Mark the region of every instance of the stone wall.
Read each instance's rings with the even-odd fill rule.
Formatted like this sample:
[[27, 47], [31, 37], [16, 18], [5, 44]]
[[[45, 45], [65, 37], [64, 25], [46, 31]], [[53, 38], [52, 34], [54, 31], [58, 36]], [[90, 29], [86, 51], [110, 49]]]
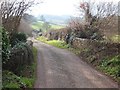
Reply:
[[111, 57], [116, 55], [120, 55], [119, 54], [120, 43], [110, 43], [103, 41], [98, 41], [86, 39], [75, 38], [73, 41], [72, 47], [73, 46], [75, 48], [79, 49], [81, 53], [80, 52], [80, 57], [84, 57], [82, 58], [87, 59], [87, 62], [94, 62], [95, 65], [97, 65], [100, 60], [102, 60], [107, 57]]
[[[85, 48], [89, 48], [94, 50], [95, 51], [99, 51], [107, 49], [109, 49], [109, 53], [112, 52], [118, 51], [118, 49], [120, 45], [120, 43], [111, 43], [103, 41], [100, 41], [87, 39], [75, 38], [73, 41], [73, 47], [76, 48], [82, 49]], [[115, 48], [114, 49], [114, 47], [115, 47]]]

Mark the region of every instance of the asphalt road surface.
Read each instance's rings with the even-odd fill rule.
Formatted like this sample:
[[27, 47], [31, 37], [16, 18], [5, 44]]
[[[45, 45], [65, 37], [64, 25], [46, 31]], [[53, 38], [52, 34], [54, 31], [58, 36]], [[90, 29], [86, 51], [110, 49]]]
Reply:
[[42, 43], [38, 41], [34, 41], [34, 45], [38, 50], [37, 70], [37, 79], [35, 83], [35, 88], [118, 88], [118, 85], [113, 81], [106, 76], [102, 74], [88, 65], [88, 64], [84, 62], [78, 57], [74, 54], [68, 51], [63, 49], [59, 49], [55, 47]]

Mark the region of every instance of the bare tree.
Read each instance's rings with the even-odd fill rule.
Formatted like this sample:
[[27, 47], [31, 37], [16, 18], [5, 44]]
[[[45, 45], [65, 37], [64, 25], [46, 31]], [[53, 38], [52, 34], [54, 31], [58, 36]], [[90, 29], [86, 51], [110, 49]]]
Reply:
[[118, 34], [118, 5], [113, 3], [114, 2], [105, 2], [107, 3], [102, 3], [98, 4], [96, 9], [97, 9], [96, 17], [97, 21], [95, 23], [97, 28], [99, 28], [101, 32], [103, 32], [105, 35], [106, 36], [109, 38], [113, 35]]
[[92, 2], [82, 2], [84, 3], [80, 3], [80, 8], [81, 12], [83, 12], [85, 16], [85, 20], [87, 24], [94, 25], [94, 27], [98, 28], [101, 32], [105, 32], [106, 34], [111, 33], [115, 33], [115, 31], [117, 35], [118, 31], [117, 33], [118, 29], [118, 4], [111, 2], [102, 2], [98, 3]]
[[31, 7], [35, 4], [35, 0], [4, 0], [1, 5], [2, 15], [2, 23], [4, 28], [10, 32], [17, 32], [18, 27], [20, 23], [20, 21], [24, 13]]
[[83, 29], [84, 22], [83, 24], [82, 20], [81, 22], [79, 18], [71, 18], [68, 23], [68, 27], [70, 27], [72, 31], [78, 31], [82, 29]]
[[[91, 35], [95, 36], [101, 34], [101, 35], [105, 35], [105, 36], [109, 34], [110, 36], [110, 34], [112, 35], [114, 34], [112, 33], [117, 34], [116, 32], [118, 31], [118, 21], [117, 17], [118, 13], [117, 10], [118, 12], [117, 4], [115, 4], [112, 2], [103, 2], [99, 3], [91, 2], [84, 2], [80, 3], [79, 9], [82, 14], [83, 12], [83, 14], [85, 18], [85, 22], [83, 23], [80, 19], [76, 18], [72, 18], [69, 22], [68, 26], [70, 27], [72, 31], [76, 33], [77, 35], [80, 34], [81, 31], [83, 33], [84, 32], [87, 34], [85, 35], [91, 36]], [[99, 34], [94, 34], [94, 33], [98, 33]]]
[[96, 16], [99, 17], [104, 17], [113, 16], [118, 14], [118, 5], [113, 3], [114, 2], [105, 2], [107, 3], [103, 2], [99, 4], [98, 3], [96, 10], [97, 8], [97, 12]]
[[84, 2], [80, 3], [80, 9], [79, 7], [80, 11], [80, 12], [84, 13], [84, 15], [86, 22], [90, 22], [88, 23], [93, 22], [93, 19], [99, 20], [98, 19], [104, 18], [104, 19], [108, 17], [110, 18], [111, 16], [111, 18], [116, 15], [118, 15], [118, 5], [113, 3], [114, 2], [102, 2], [98, 3], [92, 2], [86, 2], [82, 1]]

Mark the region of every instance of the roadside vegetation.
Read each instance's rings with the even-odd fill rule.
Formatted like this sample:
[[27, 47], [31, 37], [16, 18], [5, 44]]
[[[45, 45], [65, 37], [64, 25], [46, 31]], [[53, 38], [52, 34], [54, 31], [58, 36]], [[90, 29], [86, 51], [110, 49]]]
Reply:
[[45, 37], [43, 36], [39, 36], [41, 37], [36, 38], [37, 40], [42, 42], [53, 46], [58, 48], [65, 49], [66, 49], [76, 54], [77, 55], [79, 55], [81, 51], [77, 48], [73, 48], [69, 43], [68, 45], [65, 41], [57, 40], [49, 40]]
[[71, 47], [71, 45], [66, 43], [65, 41], [57, 40], [49, 40], [45, 37], [43, 36], [41, 36], [37, 38], [37, 40], [42, 42], [53, 46], [58, 48], [65, 49], [66, 49], [73, 52], [74, 53], [78, 55], [79, 53], [80, 55], [80, 50], [76, 48]]
[[33, 88], [35, 80], [35, 75], [36, 67], [36, 63], [34, 62], [31, 66], [27, 66], [22, 69], [20, 74], [22, 75], [17, 75], [10, 71], [4, 70], [2, 74], [3, 74], [3, 84], [2, 82], [3, 86], [3, 90], [7, 88]]
[[65, 41], [55, 40], [50, 40], [50, 41], [46, 38], [42, 36], [40, 37], [39, 37], [36, 39], [44, 43], [57, 47], [62, 49], [66, 49], [69, 48], [69, 45], [64, 42]]
[[[3, 52], [3, 62], [2, 60], [3, 66], [3, 73], [2, 77], [3, 75], [2, 81], [3, 85], [3, 89], [8, 88], [32, 88], [34, 84], [35, 80], [36, 63], [37, 51], [38, 50], [34, 47], [33, 46], [32, 50], [34, 56], [33, 57], [35, 58], [31, 58], [34, 60], [29, 64], [26, 64], [30, 62], [29, 60], [27, 63], [25, 61], [23, 64], [23, 60], [28, 60], [23, 57], [23, 59], [14, 58], [16, 57], [11, 55], [12, 53], [11, 49], [15, 48], [19, 51], [17, 52], [20, 53], [19, 50], [19, 48], [24, 48], [24, 45], [27, 45], [26, 44], [25, 42], [24, 44], [23, 46], [23, 41], [22, 40], [26, 41], [25, 40], [23, 36], [21, 39], [21, 42], [19, 39], [19, 44], [16, 46], [13, 45], [14, 44], [16, 43], [12, 43], [12, 45], [10, 44], [9, 42], [9, 38], [7, 38], [7, 36], [5, 35], [7, 35], [6, 31], [2, 30], [3, 34], [3, 45], [4, 45], [2, 49], [3, 49], [2, 54]], [[17, 67], [14, 65], [15, 63], [17, 66]], [[23, 35], [22, 33], [21, 37]], [[20, 37], [17, 39], [18, 40]], [[16, 39], [15, 37], [14, 39]], [[10, 46], [14, 46], [12, 47]]]
[[7, 88], [23, 88], [27, 87], [32, 88], [33, 86], [33, 79], [31, 78], [26, 77], [18, 76], [13, 73], [9, 71], [3, 71], [3, 76], [4, 74], [3, 81], [3, 90]]
[[112, 58], [109, 57], [101, 61], [99, 66], [98, 67], [99, 69], [104, 71], [106, 74], [110, 75], [119, 82], [120, 82], [120, 55], [116, 55], [118, 56], [110, 57]]
[[28, 34], [21, 31], [18, 31], [18, 28], [20, 24], [21, 19], [27, 9], [34, 5], [34, 0], [32, 1], [27, 1], [29, 2], [22, 0], [24, 1], [12, 0], [6, 0], [2, 2], [1, 3], [1, 9], [2, 15], [1, 20], [2, 18], [2, 29], [1, 27], [0, 32], [2, 35], [1, 41], [0, 41], [2, 44], [2, 81], [3, 87], [2, 85], [3, 90], [8, 90], [14, 88], [22, 89], [27, 88], [32, 88], [34, 84], [36, 75], [35, 73], [36, 69], [36, 64], [37, 50], [34, 46], [33, 48], [33, 43], [31, 40], [27, 40], [28, 36], [29, 36]]

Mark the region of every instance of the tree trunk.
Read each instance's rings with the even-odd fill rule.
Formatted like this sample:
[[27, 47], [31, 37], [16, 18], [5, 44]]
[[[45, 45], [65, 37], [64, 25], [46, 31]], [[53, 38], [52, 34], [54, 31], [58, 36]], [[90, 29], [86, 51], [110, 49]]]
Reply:
[[[2, 26], [2, 17], [1, 10], [1, 6], [0, 8], [0, 26]], [[0, 7], [1, 5], [1, 1], [3, 0], [0, 0]]]

